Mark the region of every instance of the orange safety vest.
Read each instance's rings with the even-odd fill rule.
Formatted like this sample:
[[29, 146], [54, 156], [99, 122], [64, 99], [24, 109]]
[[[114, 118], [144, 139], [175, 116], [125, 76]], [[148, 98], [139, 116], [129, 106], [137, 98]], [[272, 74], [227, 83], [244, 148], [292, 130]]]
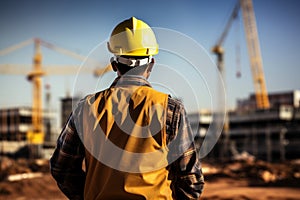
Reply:
[[86, 150], [86, 178], [84, 194], [85, 199], [100, 200], [105, 199], [109, 200], [116, 199], [151, 199], [155, 200], [162, 199], [172, 199], [171, 182], [168, 178], [167, 162], [166, 125], [165, 127], [168, 99], [168, 95], [157, 91], [147, 86], [116, 86], [90, 96], [89, 95], [84, 103], [82, 115], [82, 124], [83, 139]]

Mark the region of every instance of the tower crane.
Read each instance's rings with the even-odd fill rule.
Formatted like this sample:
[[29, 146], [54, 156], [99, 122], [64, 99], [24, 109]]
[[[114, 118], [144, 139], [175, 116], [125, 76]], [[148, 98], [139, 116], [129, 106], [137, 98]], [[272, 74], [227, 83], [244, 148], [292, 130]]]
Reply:
[[[34, 50], [35, 50], [33, 58], [33, 67], [31, 73], [23, 70], [13, 68], [21, 65], [0, 64], [0, 74], [22, 74], [27, 75], [27, 79], [32, 82], [33, 86], [32, 109], [32, 126], [31, 130], [27, 134], [27, 138], [29, 143], [39, 145], [43, 143], [44, 139], [44, 135], [42, 115], [43, 111], [42, 98], [42, 76], [46, 75], [61, 74], [74, 74], [78, 71], [78, 66], [54, 66], [42, 67], [42, 60], [41, 45], [58, 52], [69, 56], [84, 62], [85, 57], [63, 48], [57, 46], [45, 41], [38, 38], [33, 38], [12, 46], [0, 51], [0, 56], [2, 56], [33, 43], [34, 43]], [[84, 69], [80, 72], [86, 73], [93, 73], [96, 77], [111, 70], [111, 66], [109, 65], [104, 68], [97, 68], [93, 71], [90, 69]]]
[[256, 107], [259, 109], [269, 109], [270, 105], [264, 75], [261, 55], [259, 42], [256, 23], [253, 6], [252, 0], [239, 0], [235, 6], [233, 11], [227, 23], [223, 32], [213, 48], [212, 47], [212, 51], [217, 57], [217, 65], [220, 72], [223, 77], [224, 75], [224, 63], [223, 59], [224, 51], [222, 45], [235, 18], [236, 20], [240, 8], [242, 11], [244, 28], [247, 42], [248, 52], [250, 63], [255, 92], [256, 102]]

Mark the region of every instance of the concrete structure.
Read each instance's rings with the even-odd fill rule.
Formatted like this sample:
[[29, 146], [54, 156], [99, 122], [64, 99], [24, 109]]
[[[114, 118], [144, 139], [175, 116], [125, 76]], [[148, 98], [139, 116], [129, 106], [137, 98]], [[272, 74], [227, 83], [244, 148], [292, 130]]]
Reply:
[[[0, 109], [0, 149], [1, 153], [12, 153], [28, 145], [27, 134], [32, 128], [32, 109], [28, 107], [18, 107], [14, 108], [10, 108]], [[54, 127], [56, 113], [52, 111], [50, 112], [43, 112], [43, 121], [45, 145], [49, 145], [54, 143], [55, 138], [52, 134], [55, 132]]]
[[61, 127], [63, 127], [67, 121], [73, 109], [73, 106], [76, 106], [76, 103], [80, 100], [79, 97], [75, 97], [73, 98], [68, 96], [66, 97], [61, 99]]
[[[300, 90], [293, 90], [295, 91], [290, 91], [273, 93], [269, 94], [270, 108], [277, 108], [280, 106], [285, 105], [289, 105], [295, 107], [299, 107], [300, 105]], [[237, 100], [237, 108], [236, 110], [240, 112], [252, 110], [255, 110], [256, 108], [256, 99], [254, 94], [251, 94], [248, 98], [244, 99], [241, 99]]]
[[[217, 143], [207, 157], [215, 159], [240, 158], [242, 154], [253, 155], [254, 157], [268, 161], [283, 161], [287, 159], [300, 159], [300, 90], [288, 92], [269, 94], [271, 107], [272, 108], [264, 110], [259, 110], [255, 108], [255, 96], [251, 95], [248, 99], [238, 101], [237, 109], [228, 113], [229, 129], [228, 133], [223, 132], [219, 138]], [[208, 128], [213, 122], [213, 115], [207, 111], [205, 112], [194, 113], [189, 115], [190, 122], [194, 133], [201, 137], [198, 141], [203, 142], [205, 136], [210, 137], [212, 136], [206, 135]]]
[[288, 106], [278, 106], [280, 107], [268, 110], [259, 110], [246, 113], [233, 112], [229, 113], [230, 129], [229, 133], [230, 137], [230, 144], [232, 149], [236, 150], [236, 152], [241, 152], [245, 151], [260, 159], [271, 161], [278, 161], [280, 160], [300, 158], [300, 127], [299, 108]]
[[1, 141], [5, 140], [10, 141], [25, 141], [26, 139], [26, 133], [30, 130], [31, 126], [32, 119], [31, 118], [31, 109], [29, 108], [23, 107], [21, 108], [15, 108], [1, 109], [0, 112], [0, 139]]

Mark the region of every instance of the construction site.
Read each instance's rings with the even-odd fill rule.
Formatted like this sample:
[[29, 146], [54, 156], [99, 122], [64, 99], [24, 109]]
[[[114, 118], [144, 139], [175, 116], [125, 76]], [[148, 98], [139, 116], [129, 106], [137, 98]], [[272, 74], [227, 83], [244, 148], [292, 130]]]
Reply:
[[[226, 109], [224, 126], [217, 143], [202, 161], [203, 172], [206, 182], [204, 192], [201, 199], [284, 199], [295, 200], [300, 198], [300, 90], [268, 92], [265, 78], [269, 75], [264, 73], [263, 58], [261, 53], [255, 14], [251, 0], [241, 0], [233, 7], [232, 12], [215, 44], [211, 46], [211, 52], [221, 76], [225, 76], [225, 50], [223, 45], [234, 21], [241, 14], [247, 46], [247, 51], [251, 73], [253, 90], [247, 98], [236, 99], [236, 105], [234, 109]], [[62, 47], [57, 46], [40, 38], [33, 38], [15, 45], [0, 49], [0, 59], [27, 46], [33, 46], [32, 65], [31, 71], [24, 70], [19, 66], [9, 63], [0, 65], [0, 75], [12, 76], [19, 75], [24, 76], [32, 85], [32, 106], [0, 107], [0, 199], [67, 199], [59, 190], [49, 171], [49, 160], [55, 148], [57, 139], [73, 108], [73, 103], [77, 101], [79, 97], [71, 95], [69, 91], [59, 101], [60, 110], [54, 109], [50, 106], [51, 97], [51, 86], [43, 82], [44, 77], [53, 75], [57, 76], [74, 75], [78, 72], [79, 65], [69, 66], [45, 66], [42, 59], [48, 56], [42, 53], [44, 48], [76, 60], [82, 62], [86, 59], [86, 57]], [[214, 119], [215, 113], [207, 109], [188, 113], [188, 117], [193, 131], [197, 136], [195, 140], [199, 148], [207, 148], [203, 142], [210, 126]], [[89, 70], [82, 72], [96, 77], [111, 71], [111, 66], [101, 66]], [[225, 87], [230, 88], [230, 84]]]

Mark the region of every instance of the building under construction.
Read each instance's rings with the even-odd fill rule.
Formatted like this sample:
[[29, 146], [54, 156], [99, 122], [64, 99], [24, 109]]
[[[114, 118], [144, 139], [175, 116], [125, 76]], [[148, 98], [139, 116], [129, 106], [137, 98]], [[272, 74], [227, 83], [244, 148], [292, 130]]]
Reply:
[[[21, 154], [23, 154], [19, 151], [31, 145], [35, 145], [37, 141], [34, 141], [30, 138], [30, 134], [29, 134], [32, 129], [32, 108], [26, 107], [18, 107], [14, 108], [5, 108], [0, 110], [0, 148], [1, 154], [10, 154], [12, 155]], [[56, 113], [52, 111], [43, 111], [42, 115], [43, 117], [43, 122], [42, 126], [44, 131], [44, 134], [41, 142], [37, 142], [44, 146], [51, 146], [57, 137], [56, 130], [55, 126], [51, 126], [56, 123]], [[19, 156], [29, 156], [27, 155], [16, 155]]]
[[[33, 142], [29, 134], [32, 129], [32, 108], [28, 107], [16, 107], [14, 108], [6, 108], [0, 109], [0, 154], [9, 154], [14, 155], [21, 151], [20, 150], [25, 148], [37, 142]], [[43, 138], [41, 144], [43, 148], [41, 155], [42, 156], [50, 157], [48, 154], [52, 152], [61, 129], [65, 124], [73, 108], [73, 104], [79, 100], [79, 97], [73, 97], [68, 96], [61, 99], [61, 111], [60, 115], [61, 119], [60, 122], [58, 122], [58, 113], [54, 111], [46, 109], [42, 113], [42, 122]], [[57, 128], [58, 123], [60, 124]]]
[[276, 161], [280, 160], [300, 158], [300, 105], [299, 107], [300, 99], [300, 91], [294, 91], [270, 94], [269, 97], [270, 105], [270, 109], [266, 109], [258, 110], [254, 108], [254, 95], [250, 95], [248, 99], [238, 101], [237, 110], [229, 113], [230, 129], [229, 133], [232, 147], [239, 152], [244, 151], [248, 152], [256, 157], [269, 161]]
[[[241, 155], [245, 155], [272, 162], [273, 160], [274, 162], [300, 158], [300, 105], [300, 91], [294, 91], [270, 94], [269, 96], [271, 108], [269, 109], [256, 109], [254, 95], [250, 95], [248, 99], [239, 100], [237, 104], [237, 109], [228, 113], [228, 117], [229, 127], [227, 131], [224, 129], [219, 138], [218, 142], [214, 147], [208, 156], [209, 159], [240, 159]], [[189, 118], [193, 131], [198, 133], [199, 141], [202, 142], [205, 137], [211, 137], [205, 134], [210, 125], [213, 121], [213, 115], [206, 112], [192, 113]]]

